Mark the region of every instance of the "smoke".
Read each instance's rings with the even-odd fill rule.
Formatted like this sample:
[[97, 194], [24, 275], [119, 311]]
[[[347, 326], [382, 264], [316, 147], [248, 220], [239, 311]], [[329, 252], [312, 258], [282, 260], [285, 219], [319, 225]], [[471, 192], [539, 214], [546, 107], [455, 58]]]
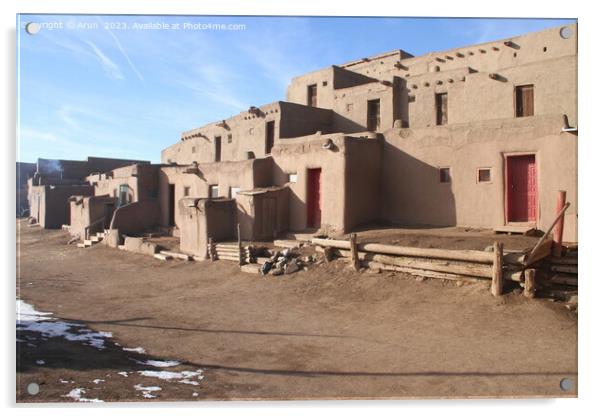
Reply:
[[52, 159], [39, 159], [38, 164], [38, 172], [42, 174], [62, 176], [63, 168], [60, 160]]

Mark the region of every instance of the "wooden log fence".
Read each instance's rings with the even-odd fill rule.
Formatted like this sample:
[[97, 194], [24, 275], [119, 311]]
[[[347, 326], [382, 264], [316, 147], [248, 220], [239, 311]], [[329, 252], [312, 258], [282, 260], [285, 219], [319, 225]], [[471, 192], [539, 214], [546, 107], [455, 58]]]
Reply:
[[452, 250], [395, 246], [375, 243], [358, 243], [353, 233], [348, 241], [317, 238], [312, 239], [312, 243], [320, 248], [320, 251], [336, 256], [349, 258], [355, 267], [356, 262], [367, 267], [385, 270], [399, 271], [423, 277], [440, 278], [454, 280], [475, 280], [492, 279], [491, 291], [494, 296], [500, 296], [503, 291], [503, 284], [504, 280], [520, 281], [522, 273], [511, 270], [504, 271], [503, 245], [496, 241], [493, 252], [488, 252], [473, 250]]

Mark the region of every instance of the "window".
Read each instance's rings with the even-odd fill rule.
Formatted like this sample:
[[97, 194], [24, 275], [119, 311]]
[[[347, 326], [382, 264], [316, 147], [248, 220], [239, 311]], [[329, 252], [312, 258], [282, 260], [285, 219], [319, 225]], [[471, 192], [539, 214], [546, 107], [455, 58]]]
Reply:
[[317, 107], [317, 84], [312, 84], [314, 85], [309, 85], [307, 88], [307, 105], [311, 107]]
[[221, 161], [221, 136], [217, 136], [214, 138], [215, 152], [215, 162], [217, 162]]
[[232, 134], [228, 134], [227, 137], [227, 143], [232, 143]]
[[291, 183], [297, 183], [298, 178], [297, 173], [289, 173], [288, 176], [288, 182]]
[[515, 86], [515, 111], [516, 117], [525, 117], [534, 115], [534, 85], [524, 85], [522, 86]]
[[217, 185], [210, 185], [209, 188], [209, 198], [214, 199], [219, 197], [219, 186]]
[[266, 123], [266, 133], [265, 152], [266, 154], [270, 154], [274, 144], [275, 127], [275, 123], [274, 121], [270, 121]]
[[435, 95], [436, 111], [436, 125], [443, 125], [447, 124], [448, 119], [447, 106], [447, 93], [439, 93]]
[[374, 100], [369, 100], [367, 104], [367, 126], [368, 130], [373, 131], [377, 131], [380, 127], [380, 99]]
[[479, 168], [477, 174], [477, 179], [478, 183], [490, 183], [491, 181], [491, 169], [489, 168]]
[[196, 146], [192, 146], [192, 153], [196, 153]]
[[450, 168], [448, 167], [441, 167], [443, 168], [439, 168], [439, 182], [442, 183], [451, 183], [451, 177]]
[[346, 106], [346, 111], [349, 112], [353, 110], [353, 103], [347, 103]]
[[185, 186], [184, 189], [184, 196], [186, 197], [190, 195], [190, 188], [189, 186]]
[[238, 193], [240, 192], [240, 188], [238, 187], [230, 187], [229, 193], [230, 197], [229, 195], [230, 198], [235, 198]]

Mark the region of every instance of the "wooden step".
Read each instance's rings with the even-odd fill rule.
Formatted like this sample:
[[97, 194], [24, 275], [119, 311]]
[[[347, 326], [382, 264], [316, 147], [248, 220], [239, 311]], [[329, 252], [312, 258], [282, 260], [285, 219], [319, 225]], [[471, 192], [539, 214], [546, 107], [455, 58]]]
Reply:
[[77, 247], [80, 248], [86, 248], [87, 246], [82, 242], [78, 243], [77, 242]]
[[496, 234], [503, 233], [508, 234], [512, 234], [533, 235], [536, 230], [533, 226], [527, 225], [503, 225], [505, 226], [500, 226], [493, 229]]
[[155, 255], [154, 253], [154, 258], [163, 261], [165, 261], [173, 259], [174, 258], [170, 255], [168, 255], [161, 253], [156, 253]]
[[95, 242], [95, 243], [98, 242], [102, 241], [103, 237], [100, 237], [96, 235], [94, 235], [90, 237], [90, 241]]
[[274, 246], [278, 247], [289, 248], [298, 248], [300, 247], [302, 243], [301, 241], [293, 240], [274, 240]]
[[549, 268], [553, 271], [561, 273], [578, 274], [578, 266], [576, 265], [554, 265]]
[[88, 239], [85, 239], [83, 243], [85, 247], [89, 247], [93, 245], [93, 241], [92, 241]]

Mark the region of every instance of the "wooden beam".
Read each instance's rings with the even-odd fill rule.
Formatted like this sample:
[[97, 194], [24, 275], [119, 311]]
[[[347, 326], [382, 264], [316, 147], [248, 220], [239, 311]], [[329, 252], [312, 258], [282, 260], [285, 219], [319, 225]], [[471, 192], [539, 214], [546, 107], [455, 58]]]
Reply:
[[371, 269], [385, 270], [399, 272], [421, 277], [451, 280], [460, 281], [479, 282], [484, 280], [474, 277], [458, 275], [450, 273], [445, 273], [432, 271], [416, 269], [406, 267], [389, 265], [373, 261], [365, 261], [360, 264]]
[[540, 245], [542, 245], [549, 235], [554, 228], [558, 221], [560, 221], [560, 218], [564, 216], [565, 211], [567, 210], [571, 203], [567, 202], [557, 215], [555, 219], [551, 225], [541, 238], [540, 238], [535, 246], [531, 251], [525, 258], [525, 265], [527, 267], [535, 261], [531, 261], [531, 253], [536, 252]]
[[564, 211], [561, 211], [566, 203], [566, 191], [562, 190], [559, 190], [557, 196], [557, 213], [563, 212], [559, 219], [554, 229], [553, 236], [554, 243], [552, 255], [556, 257], [560, 257], [562, 253], [562, 244], [564, 224]]
[[[419, 257], [438, 259], [465, 261], [488, 264], [492, 264], [494, 259], [493, 253], [474, 250], [453, 250], [425, 248], [408, 247], [388, 245], [375, 243], [360, 243], [358, 246], [358, 251], [368, 252], [380, 254], [387, 254], [400, 256]], [[311, 244], [322, 246], [350, 250], [350, 245], [348, 241], [314, 238]]]
[[501, 296], [503, 292], [503, 244], [497, 241], [493, 243], [494, 251], [494, 258], [493, 265], [491, 269], [492, 282], [491, 287], [491, 293], [495, 296]]

